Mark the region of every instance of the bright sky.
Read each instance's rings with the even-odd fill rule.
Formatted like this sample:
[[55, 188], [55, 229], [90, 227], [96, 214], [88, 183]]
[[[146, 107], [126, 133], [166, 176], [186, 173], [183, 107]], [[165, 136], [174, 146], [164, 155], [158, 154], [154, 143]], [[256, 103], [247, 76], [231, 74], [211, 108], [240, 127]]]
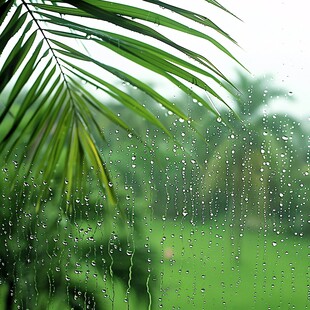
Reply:
[[[226, 0], [221, 0], [220, 3], [243, 20], [243, 23], [225, 16], [219, 22], [237, 41], [243, 50], [236, 49], [235, 56], [255, 75], [261, 75], [271, 73], [274, 78], [274, 83], [293, 93], [293, 95], [296, 100], [288, 105], [294, 106], [293, 111], [304, 120], [309, 120], [310, 111], [310, 37], [308, 34], [310, 27], [310, 20], [309, 15], [310, 3], [306, 0], [298, 0], [294, 1], [286, 0], [261, 0], [257, 1], [241, 0], [234, 1]], [[189, 1], [193, 4], [196, 1]]]
[[[273, 83], [293, 93], [295, 101], [291, 101], [286, 105], [282, 101], [277, 105], [276, 110], [288, 109], [303, 120], [309, 122], [310, 110], [310, 39], [308, 33], [310, 26], [309, 10], [310, 6], [309, 0], [261, 0], [257, 1], [241, 0], [218, 0], [221, 4], [240, 18], [243, 22], [222, 13], [217, 9], [213, 10], [201, 0], [178, 0], [179, 5], [209, 17], [236, 40], [241, 48], [225, 44], [238, 60], [255, 76], [267, 75], [271, 74], [274, 78]], [[218, 52], [209, 58], [218, 60], [218, 65], [229, 78], [233, 77], [237, 67], [233, 61], [226, 57], [220, 58]], [[203, 47], [199, 46], [198, 51], [203, 54]], [[192, 46], [196, 44], [193, 39]]]

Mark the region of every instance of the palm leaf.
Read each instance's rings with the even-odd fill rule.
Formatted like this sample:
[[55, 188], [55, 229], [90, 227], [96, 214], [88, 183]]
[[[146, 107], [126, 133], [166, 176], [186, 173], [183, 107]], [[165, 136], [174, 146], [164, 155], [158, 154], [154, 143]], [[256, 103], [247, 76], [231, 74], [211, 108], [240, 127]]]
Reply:
[[[100, 89], [112, 99], [117, 101], [171, 136], [170, 132], [152, 111], [154, 110], [135, 99], [101, 76], [111, 75], [136, 87], [165, 108], [184, 120], [188, 119], [186, 113], [147, 84], [109, 62], [109, 60], [93, 57], [85, 47], [89, 41], [103, 51], [109, 50], [138, 65], [163, 77], [197, 100], [213, 113], [218, 114], [211, 104], [198, 93], [192, 90], [191, 85], [224, 102], [212, 84], [218, 85], [229, 91], [229, 79], [205, 56], [194, 51], [164, 35], [165, 29], [181, 32], [207, 41], [234, 61], [238, 61], [218, 40], [186, 24], [156, 12], [155, 8], [162, 7], [179, 15], [191, 22], [195, 22], [211, 28], [228, 41], [236, 43], [228, 34], [207, 17], [161, 1], [141, 1], [141, 7], [106, 1], [93, 0], [39, 1], [0, 1], [0, 58], [0, 155], [8, 161], [14, 156], [26, 166], [26, 175], [40, 176], [43, 181], [53, 180], [56, 174], [67, 181], [61, 186], [69, 205], [79, 184], [83, 170], [92, 166], [110, 202], [117, 203], [109, 171], [99, 149], [106, 146], [100, 115], [129, 132], [134, 132], [134, 126], [127, 124], [115, 114], [109, 102], [103, 102], [92, 92], [92, 87]], [[215, 0], [208, 2], [222, 10], [226, 10]], [[145, 9], [142, 2], [154, 7], [154, 11]], [[167, 49], [155, 47], [156, 42], [163, 44]], [[87, 69], [89, 64], [98, 69], [94, 71]], [[111, 31], [109, 24], [117, 27], [115, 31]], [[173, 50], [177, 50], [180, 56], [176, 56]], [[162, 26], [153, 28], [153, 24]], [[64, 158], [66, 164], [60, 164]], [[39, 200], [44, 198], [41, 192]]]

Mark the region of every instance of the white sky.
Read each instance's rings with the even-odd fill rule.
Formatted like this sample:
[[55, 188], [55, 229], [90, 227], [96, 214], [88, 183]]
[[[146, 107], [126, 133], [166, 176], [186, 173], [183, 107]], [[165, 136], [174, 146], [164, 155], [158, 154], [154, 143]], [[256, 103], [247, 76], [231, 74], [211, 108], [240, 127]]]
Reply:
[[[292, 92], [295, 100], [289, 104], [294, 112], [305, 121], [310, 115], [310, 37], [308, 33], [310, 29], [310, 2], [307, 0], [297, 0], [293, 1], [289, 0], [239, 0], [235, 1], [223, 0], [218, 1], [225, 7], [241, 18], [244, 22], [239, 22], [226, 16], [217, 22], [238, 42], [242, 49], [236, 49], [235, 55], [253, 74], [258, 76], [271, 73], [274, 78], [274, 83]], [[196, 0], [191, 0], [191, 8]], [[230, 61], [227, 65], [232, 65]]]

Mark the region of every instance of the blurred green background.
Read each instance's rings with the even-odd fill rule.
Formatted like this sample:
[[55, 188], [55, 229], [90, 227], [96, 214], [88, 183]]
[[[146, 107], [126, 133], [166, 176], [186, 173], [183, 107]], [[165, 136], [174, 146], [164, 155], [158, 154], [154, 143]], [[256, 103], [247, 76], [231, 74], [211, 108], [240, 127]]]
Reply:
[[[223, 106], [220, 119], [215, 117], [207, 110], [189, 97], [176, 97], [174, 102], [191, 116], [192, 121], [186, 122], [171, 115], [133, 88], [130, 94], [145, 103], [173, 133], [180, 138], [178, 142], [121, 106], [111, 102], [111, 107], [123, 120], [131, 119], [139, 138], [134, 137], [102, 118], [103, 129], [110, 148], [101, 151], [109, 164], [120, 207], [114, 208], [109, 207], [105, 196], [91, 174], [86, 173], [81, 188], [76, 189], [77, 196], [71, 213], [67, 211], [66, 193], [60, 191], [65, 180], [56, 177], [49, 188], [42, 180], [34, 179], [31, 174], [23, 175], [17, 161], [6, 162], [2, 158], [0, 185], [2, 215], [1, 220], [0, 281], [0, 309], [129, 309], [165, 308], [170, 309], [307, 309], [309, 274], [307, 261], [309, 233], [309, 153], [308, 148], [309, 128], [287, 113], [272, 113], [269, 108], [275, 99], [294, 102], [289, 92], [271, 84], [267, 78], [252, 79], [240, 73], [235, 85], [241, 91], [232, 105], [235, 113]], [[43, 203], [39, 212], [34, 211], [39, 197]], [[18, 145], [15, 156], [22, 149], [25, 145]], [[18, 182], [12, 182], [18, 172]]]

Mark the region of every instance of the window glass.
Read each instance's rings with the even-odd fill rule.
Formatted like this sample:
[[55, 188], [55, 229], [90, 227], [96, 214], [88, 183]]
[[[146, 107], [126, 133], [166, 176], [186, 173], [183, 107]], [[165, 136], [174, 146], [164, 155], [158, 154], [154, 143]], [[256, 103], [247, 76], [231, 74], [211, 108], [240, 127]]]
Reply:
[[[223, 1], [224, 5], [245, 21], [230, 29], [245, 51], [230, 47], [249, 71], [228, 61], [225, 73], [234, 85], [224, 82], [218, 91], [224, 102], [196, 89], [201, 81], [193, 80], [188, 86], [192, 94], [186, 94], [175, 85], [162, 82], [157, 75], [147, 75], [135, 67], [128, 67], [129, 71], [137, 70], [137, 79], [146, 82], [150, 90], [156, 90], [172, 102], [171, 110], [166, 108], [164, 99], [158, 104], [156, 95], [150, 97], [122, 75], [122, 82], [107, 74], [110, 85], [103, 89], [89, 83], [83, 70], [89, 69], [94, 80], [102, 79], [100, 74], [84, 66], [78, 79], [67, 77], [72, 92], [84, 84], [86, 90], [75, 97], [58, 86], [57, 77], [51, 77], [47, 84], [36, 84], [46, 63], [32, 62], [36, 49], [29, 48], [27, 55], [17, 54], [15, 47], [39, 38], [25, 36], [14, 22], [14, 14], [19, 8], [14, 0], [10, 22], [6, 20], [0, 29], [4, 38], [7, 29], [15, 31], [22, 40], [5, 49], [0, 64], [3, 76], [8, 76], [5, 59], [11, 59], [18, 76], [1, 82], [0, 131], [1, 146], [0, 197], [1, 214], [0, 223], [0, 309], [189, 309], [307, 309], [309, 304], [309, 273], [308, 269], [309, 223], [309, 110], [307, 103], [306, 72], [309, 66], [306, 42], [299, 30], [304, 28], [308, 19], [299, 7], [277, 1], [278, 7], [265, 1], [254, 4], [243, 1], [242, 8]], [[60, 20], [66, 13], [49, 10], [52, 17], [43, 14], [40, 18], [53, 20], [53, 36], [64, 26]], [[79, 52], [89, 49], [89, 55], [98, 55], [92, 44], [74, 47], [77, 52], [66, 50], [63, 54], [74, 56], [77, 62], [82, 61]], [[218, 18], [229, 29], [236, 19], [221, 13]], [[55, 146], [50, 162], [43, 162], [50, 150], [41, 140]], [[101, 99], [108, 109], [96, 116], [96, 105]], [[65, 34], [66, 38], [80, 39], [80, 30], [73, 25], [75, 32]], [[92, 110], [82, 109], [84, 97], [91, 98]], [[42, 3], [35, 9], [46, 9], [45, 5], [53, 6], [54, 1], [36, 1]], [[16, 57], [30, 65], [23, 72]], [[25, 73], [31, 66], [36, 67], [36, 73], [30, 77]], [[47, 123], [35, 122], [42, 113], [46, 116]], [[175, 113], [174, 106], [186, 114], [186, 119]], [[37, 58], [47, 57], [42, 50], [38, 50]], [[25, 88], [18, 88], [22, 79], [27, 80]], [[214, 52], [216, 65], [223, 59]], [[97, 142], [99, 153], [92, 152], [95, 144], [89, 141]], [[113, 87], [122, 91], [110, 97]], [[63, 46], [65, 40], [54, 49], [56, 54]], [[193, 49], [204, 49], [193, 40]], [[70, 117], [73, 108], [79, 121]], [[59, 100], [69, 98], [67, 107]], [[77, 103], [77, 108], [70, 104], [72, 97]], [[60, 65], [67, 69], [68, 62], [62, 61]], [[42, 85], [51, 89], [38, 92]], [[20, 14], [28, 9], [24, 2]], [[192, 95], [197, 92], [204, 102]], [[69, 136], [65, 135], [67, 128], [72, 128]], [[119, 104], [120, 96], [127, 104]], [[90, 141], [87, 135], [88, 129], [92, 133]], [[85, 11], [91, 2], [85, 1]], [[162, 6], [159, 12], [170, 10]], [[36, 155], [39, 148], [44, 156]], [[141, 45], [138, 52], [146, 52]], [[287, 26], [288, 19], [294, 32]], [[29, 108], [32, 98], [36, 103]], [[162, 29], [159, 21], [156, 27]]]

